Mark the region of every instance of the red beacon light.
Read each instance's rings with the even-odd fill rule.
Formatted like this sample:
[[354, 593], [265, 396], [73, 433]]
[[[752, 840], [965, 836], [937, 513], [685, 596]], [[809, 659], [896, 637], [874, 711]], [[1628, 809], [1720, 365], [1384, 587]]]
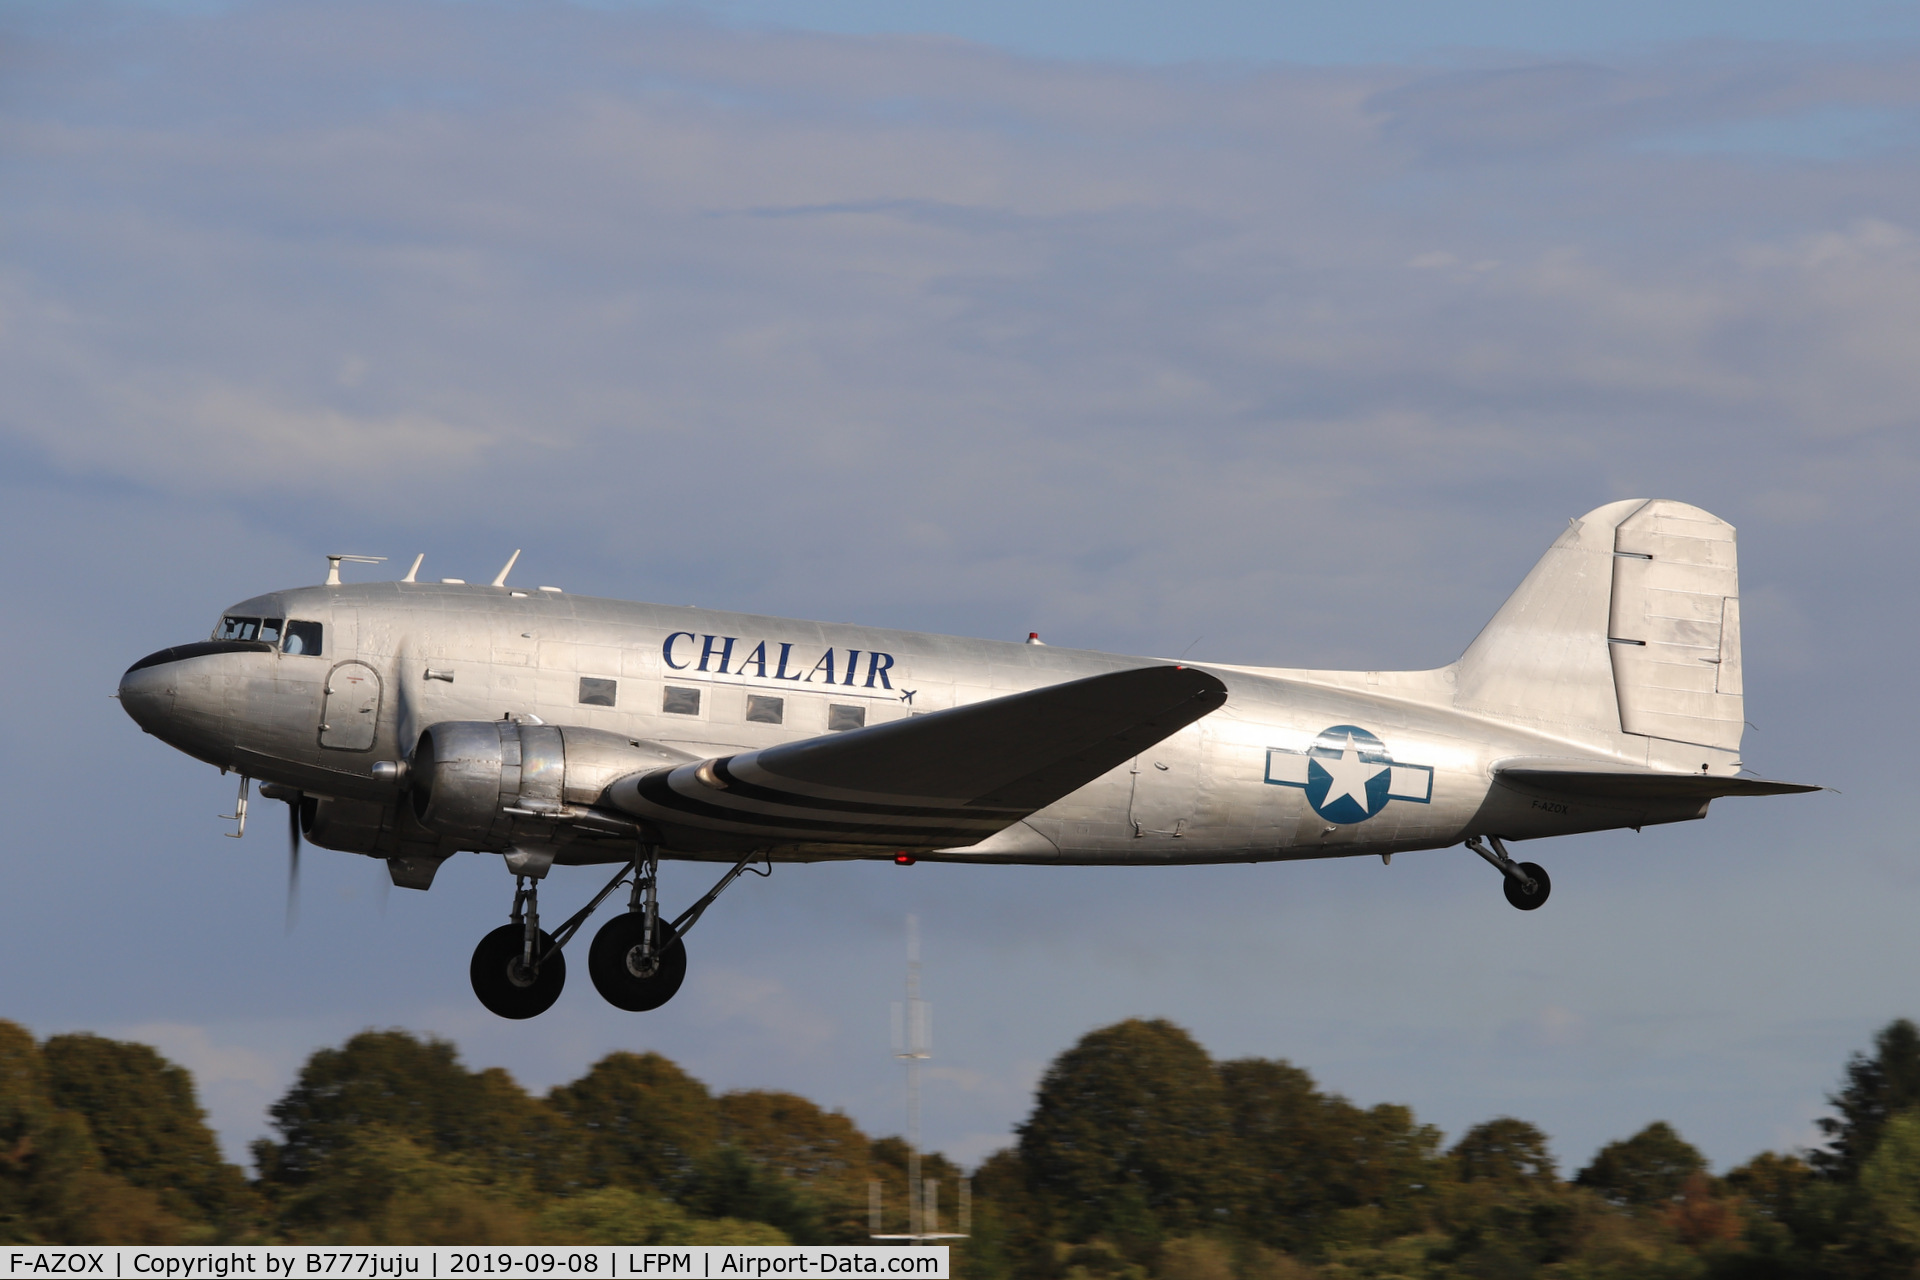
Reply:
[[896, 853], [893, 859], [895, 864], [901, 866], [911, 866], [915, 864], [916, 858], [903, 851]]

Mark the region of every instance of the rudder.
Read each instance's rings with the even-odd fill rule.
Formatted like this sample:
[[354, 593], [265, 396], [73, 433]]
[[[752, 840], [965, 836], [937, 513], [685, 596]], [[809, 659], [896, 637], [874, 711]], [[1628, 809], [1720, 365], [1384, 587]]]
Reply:
[[1546, 732], [1662, 764], [1680, 757], [1671, 744], [1684, 743], [1737, 754], [1744, 725], [1734, 527], [1707, 512], [1676, 500], [1655, 499], [1609, 503], [1572, 522], [1455, 664], [1455, 706], [1538, 728]]

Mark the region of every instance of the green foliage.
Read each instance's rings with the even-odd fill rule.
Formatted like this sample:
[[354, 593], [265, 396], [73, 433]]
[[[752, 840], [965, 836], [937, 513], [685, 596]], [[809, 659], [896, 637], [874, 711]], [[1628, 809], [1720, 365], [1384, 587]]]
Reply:
[[[1604, 1147], [1572, 1183], [1559, 1180], [1544, 1133], [1510, 1116], [1473, 1126], [1442, 1157], [1439, 1134], [1401, 1106], [1356, 1107], [1283, 1060], [1213, 1061], [1186, 1033], [1166, 1022], [1133, 1020], [1091, 1032], [1051, 1064], [1016, 1148], [995, 1153], [974, 1172], [972, 1238], [954, 1247], [955, 1274], [965, 1280], [1830, 1280], [1920, 1279], [1920, 1105], [1906, 1107], [1910, 1024], [1894, 1023], [1849, 1064], [1821, 1174], [1797, 1157], [1766, 1153], [1714, 1180], [1700, 1154], [1664, 1122]], [[886, 1187], [887, 1227], [903, 1227], [908, 1150], [898, 1137], [869, 1141], [847, 1117], [790, 1094], [747, 1090], [717, 1097], [659, 1054], [613, 1053], [543, 1099], [530, 1098], [504, 1071], [466, 1069], [450, 1045], [396, 1031], [365, 1033], [314, 1055], [272, 1114], [283, 1141], [261, 1145], [260, 1182], [248, 1189], [220, 1159], [186, 1073], [146, 1047], [73, 1034], [38, 1045], [23, 1029], [0, 1021], [0, 1242], [165, 1243], [248, 1237], [292, 1242], [651, 1245], [860, 1242], [866, 1238], [868, 1179]], [[920, 1172], [950, 1189], [961, 1172], [939, 1153], [924, 1154]]]
[[[177, 1195], [171, 1208], [153, 1187], [198, 1186], [239, 1176], [192, 1159], [183, 1167], [170, 1166], [154, 1152], [128, 1159], [127, 1169], [116, 1168], [114, 1157], [128, 1154], [116, 1144], [103, 1154], [82, 1112], [62, 1106], [56, 1095], [56, 1079], [62, 1075], [23, 1027], [0, 1021], [0, 1240], [11, 1243], [180, 1243], [214, 1238], [220, 1231], [199, 1216], [197, 1206], [187, 1197]], [[148, 1050], [148, 1063], [162, 1077], [176, 1069]], [[189, 1083], [186, 1092], [187, 1113], [199, 1122]], [[133, 1173], [150, 1185], [137, 1185], [122, 1173]]]
[[677, 1245], [772, 1245], [792, 1243], [783, 1232], [763, 1222], [724, 1218], [709, 1220], [697, 1218], [678, 1205], [664, 1199], [643, 1195], [625, 1187], [612, 1186], [550, 1200], [542, 1210], [537, 1224], [542, 1242], [552, 1244]]
[[1860, 1198], [1859, 1219], [1863, 1230], [1855, 1234], [1860, 1246], [1856, 1252], [1887, 1275], [1920, 1275], [1920, 1107], [1896, 1113], [1885, 1120], [1872, 1154], [1860, 1169], [1858, 1183]]
[[515, 1244], [531, 1242], [535, 1236], [524, 1184], [496, 1170], [438, 1153], [401, 1129], [374, 1121], [335, 1142], [283, 1199], [283, 1222], [293, 1241], [350, 1244]]
[[1810, 1167], [1796, 1156], [1767, 1152], [1730, 1171], [1724, 1180], [1729, 1190], [1743, 1198], [1752, 1212], [1780, 1222], [1791, 1221], [1800, 1199], [1814, 1175]]
[[1166, 1233], [1183, 1233], [1217, 1224], [1228, 1214], [1234, 1187], [1227, 1165], [1232, 1121], [1220, 1079], [1206, 1053], [1186, 1032], [1165, 1021], [1131, 1020], [1089, 1034], [1055, 1061], [1041, 1081], [1032, 1116], [1020, 1129], [1019, 1150], [1030, 1188], [1065, 1225], [1070, 1239], [1110, 1236], [1135, 1257]]
[[565, 1119], [527, 1094], [502, 1070], [467, 1071], [451, 1044], [394, 1030], [362, 1032], [337, 1050], [322, 1049], [310, 1057], [293, 1088], [269, 1111], [284, 1141], [256, 1143], [255, 1154], [263, 1181], [295, 1188], [318, 1174], [332, 1156], [350, 1147], [361, 1130], [374, 1125], [401, 1134], [435, 1155], [465, 1157], [550, 1192], [582, 1186], [581, 1145]]
[[1340, 1215], [1369, 1206], [1379, 1210], [1381, 1230], [1416, 1230], [1424, 1212], [1419, 1203], [1441, 1177], [1435, 1156], [1440, 1134], [1430, 1127], [1417, 1125], [1407, 1108], [1383, 1105], [1364, 1111], [1341, 1097], [1320, 1092], [1306, 1072], [1283, 1061], [1250, 1059], [1226, 1062], [1217, 1069], [1232, 1122], [1232, 1158], [1222, 1174], [1231, 1181], [1235, 1225], [1254, 1240], [1288, 1251], [1307, 1249], [1339, 1232], [1352, 1233], [1361, 1220]]
[[1449, 1154], [1459, 1180], [1463, 1182], [1488, 1181], [1507, 1187], [1551, 1186], [1556, 1180], [1556, 1167], [1548, 1149], [1546, 1136], [1534, 1125], [1511, 1117], [1501, 1117], [1478, 1125], [1467, 1131]]
[[[791, 1221], [794, 1238], [801, 1243], [866, 1243], [868, 1184], [872, 1177], [870, 1140], [842, 1112], [827, 1112], [805, 1098], [778, 1091], [735, 1091], [719, 1098], [721, 1142], [759, 1167], [796, 1185], [813, 1215], [810, 1226], [802, 1226], [799, 1218]], [[784, 1228], [789, 1229], [786, 1221], [762, 1218]], [[718, 1177], [717, 1167], [706, 1176]]]
[[172, 1216], [203, 1225], [211, 1236], [231, 1237], [252, 1227], [261, 1210], [241, 1171], [221, 1158], [216, 1138], [198, 1105], [192, 1080], [184, 1069], [167, 1061], [148, 1046], [81, 1033], [51, 1037], [43, 1047], [49, 1095], [54, 1105], [83, 1117], [104, 1166], [131, 1184], [158, 1193], [160, 1202]]
[[739, 1148], [730, 1145], [719, 1147], [703, 1159], [689, 1182], [681, 1202], [703, 1217], [739, 1219], [767, 1224], [778, 1229], [786, 1238], [799, 1243], [820, 1243], [826, 1241], [820, 1208], [799, 1183], [750, 1156]]
[[707, 1088], [660, 1054], [615, 1052], [595, 1063], [583, 1078], [549, 1092], [548, 1105], [571, 1122], [584, 1140], [583, 1172], [589, 1183], [678, 1191], [693, 1174], [696, 1163], [716, 1147], [720, 1130], [720, 1110]]
[[1829, 1141], [1826, 1149], [1810, 1152], [1809, 1161], [1815, 1170], [1839, 1181], [1852, 1182], [1873, 1153], [1883, 1128], [1896, 1113], [1920, 1106], [1920, 1028], [1904, 1017], [1889, 1024], [1876, 1035], [1873, 1056], [1855, 1053], [1846, 1065], [1844, 1086], [1827, 1100], [1839, 1114], [1816, 1122]]
[[1593, 1189], [1615, 1203], [1637, 1208], [1647, 1208], [1669, 1204], [1678, 1199], [1689, 1177], [1706, 1169], [1706, 1159], [1665, 1122], [1656, 1121], [1628, 1139], [1609, 1143], [1598, 1152], [1592, 1164], [1575, 1176], [1576, 1184]]

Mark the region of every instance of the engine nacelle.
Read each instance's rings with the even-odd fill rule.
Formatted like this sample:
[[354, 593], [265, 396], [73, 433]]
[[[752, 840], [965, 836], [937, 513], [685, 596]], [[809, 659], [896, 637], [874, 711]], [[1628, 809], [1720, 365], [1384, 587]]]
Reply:
[[537, 824], [548, 832], [561, 817], [576, 819], [598, 802], [609, 784], [632, 773], [691, 760], [686, 754], [603, 730], [502, 721], [442, 722], [423, 731], [408, 767], [411, 806], [421, 826], [472, 849], [506, 849], [514, 843], [516, 825]]

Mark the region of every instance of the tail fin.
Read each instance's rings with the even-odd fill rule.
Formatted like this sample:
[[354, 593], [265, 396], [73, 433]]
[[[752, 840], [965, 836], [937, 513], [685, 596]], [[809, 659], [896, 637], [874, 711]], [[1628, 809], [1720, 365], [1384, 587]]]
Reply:
[[1723, 753], [1722, 766], [1738, 752], [1744, 726], [1735, 532], [1733, 526], [1694, 506], [1664, 499], [1616, 501], [1572, 522], [1455, 665], [1455, 705], [1619, 752], [1644, 757], [1649, 764], [1695, 768], [1704, 748]]

